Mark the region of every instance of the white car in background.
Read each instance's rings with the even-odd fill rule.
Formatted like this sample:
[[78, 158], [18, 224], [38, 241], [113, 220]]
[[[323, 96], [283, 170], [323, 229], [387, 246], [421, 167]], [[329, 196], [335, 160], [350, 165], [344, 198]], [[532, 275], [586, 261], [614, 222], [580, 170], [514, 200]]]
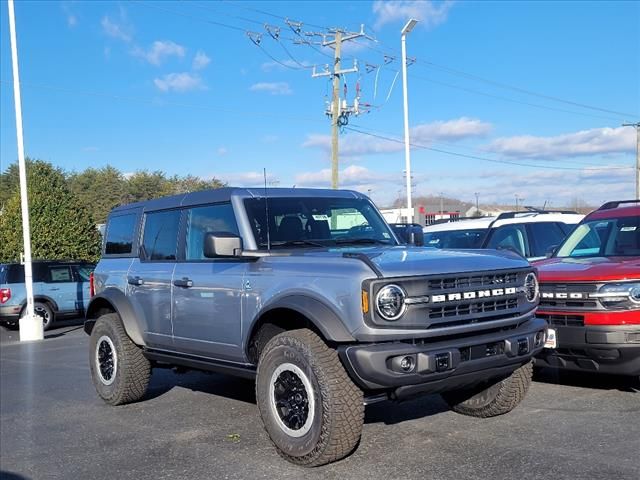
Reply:
[[498, 216], [466, 218], [444, 222], [440, 222], [424, 227], [424, 245], [437, 248], [456, 249], [504, 249], [513, 251], [531, 261], [544, 258], [553, 251], [585, 216], [572, 211], [541, 211], [533, 209], [520, 212], [504, 212]]

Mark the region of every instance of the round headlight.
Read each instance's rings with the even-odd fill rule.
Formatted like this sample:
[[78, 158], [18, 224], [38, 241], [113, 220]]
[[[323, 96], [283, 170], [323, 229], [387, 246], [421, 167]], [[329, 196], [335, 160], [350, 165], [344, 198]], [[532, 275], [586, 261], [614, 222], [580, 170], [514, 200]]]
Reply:
[[638, 304], [640, 304], [640, 285], [636, 285], [629, 289], [629, 297], [632, 302]]
[[524, 287], [524, 291], [527, 301], [532, 302], [536, 301], [538, 297], [539, 293], [539, 289], [537, 277], [536, 277], [535, 273], [531, 272], [532, 273], [527, 274], [525, 278]]
[[384, 287], [379, 291], [376, 297], [376, 304], [377, 310], [381, 317], [388, 321], [392, 321], [396, 320], [402, 316], [406, 308], [406, 304], [404, 303], [405, 295], [404, 291], [397, 285], [392, 284]]

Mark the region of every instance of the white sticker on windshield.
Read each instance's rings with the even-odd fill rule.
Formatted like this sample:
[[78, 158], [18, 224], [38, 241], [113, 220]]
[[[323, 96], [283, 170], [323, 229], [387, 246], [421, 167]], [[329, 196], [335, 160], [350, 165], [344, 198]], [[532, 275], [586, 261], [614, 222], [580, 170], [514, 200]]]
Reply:
[[634, 231], [638, 228], [635, 226], [625, 226], [627, 227], [623, 227], [619, 230], [622, 232]]
[[329, 219], [328, 215], [314, 215], [316, 214], [312, 215], [313, 219], [317, 221], [328, 221]]

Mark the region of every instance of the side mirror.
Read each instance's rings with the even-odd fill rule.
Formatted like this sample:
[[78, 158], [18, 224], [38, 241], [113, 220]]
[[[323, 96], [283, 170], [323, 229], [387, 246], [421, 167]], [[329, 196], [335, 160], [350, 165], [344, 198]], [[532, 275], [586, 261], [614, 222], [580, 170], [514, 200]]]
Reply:
[[555, 253], [559, 245], [552, 245], [546, 250], [545, 257], [547, 258], [551, 258]]
[[243, 243], [241, 238], [233, 233], [225, 232], [214, 232], [205, 234], [203, 249], [204, 256], [207, 258], [228, 257], [240, 257], [243, 249]]
[[408, 238], [408, 242], [410, 245], [419, 246], [419, 247], [424, 246], [424, 233], [422, 227], [416, 226], [409, 226], [407, 234]]

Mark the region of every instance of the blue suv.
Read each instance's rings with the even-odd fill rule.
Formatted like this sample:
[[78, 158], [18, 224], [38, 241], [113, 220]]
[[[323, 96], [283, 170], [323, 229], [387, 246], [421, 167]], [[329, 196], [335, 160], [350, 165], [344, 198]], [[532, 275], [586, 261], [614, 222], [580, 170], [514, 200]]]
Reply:
[[[90, 297], [90, 276], [96, 265], [90, 263], [61, 261], [36, 261], [32, 263], [33, 273], [34, 303], [35, 312], [44, 319], [44, 330], [49, 329], [55, 320], [64, 317], [83, 316]], [[25, 311], [26, 299], [26, 291], [24, 273], [24, 266], [18, 263], [0, 264], [0, 324], [10, 327], [17, 327], [19, 320]]]

